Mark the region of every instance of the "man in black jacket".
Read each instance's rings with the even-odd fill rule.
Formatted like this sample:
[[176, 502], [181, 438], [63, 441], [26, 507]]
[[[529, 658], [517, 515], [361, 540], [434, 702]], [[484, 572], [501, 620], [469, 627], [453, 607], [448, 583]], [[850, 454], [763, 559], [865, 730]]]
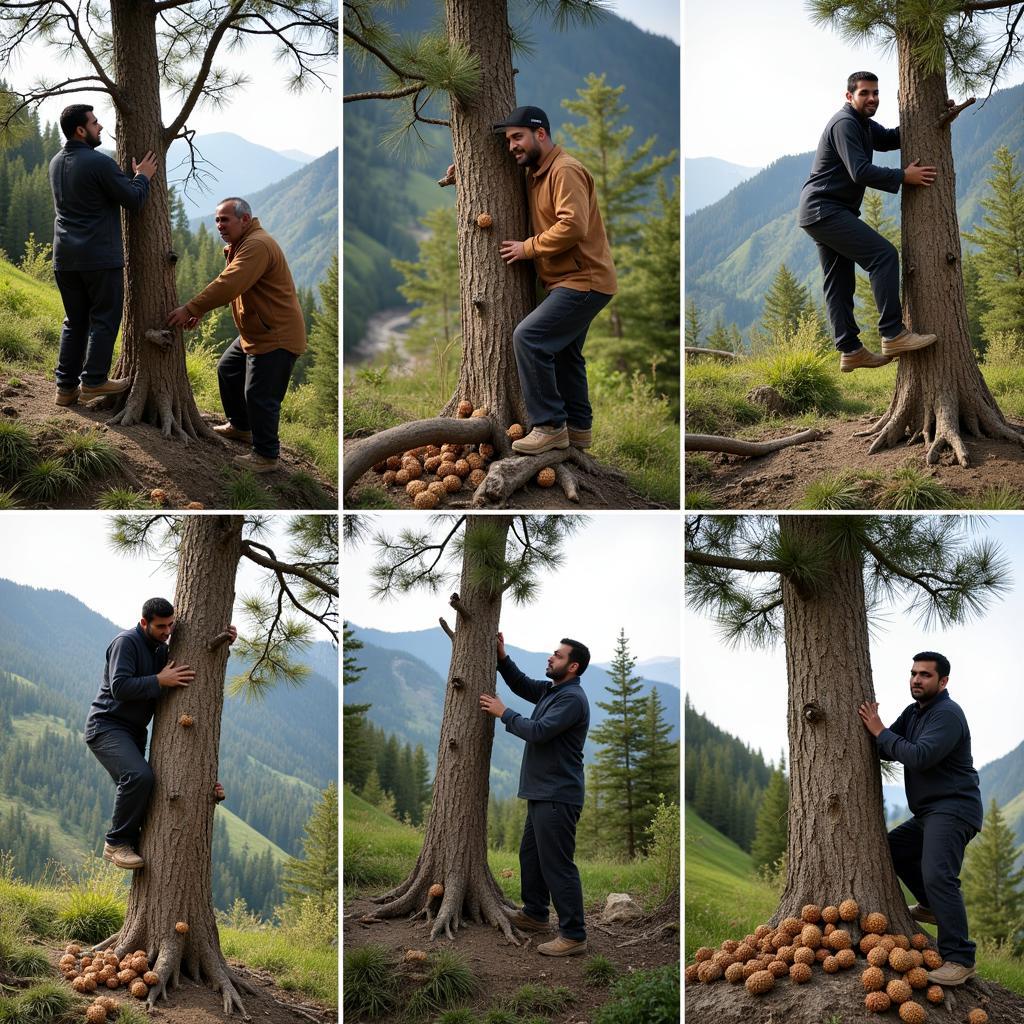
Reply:
[[[928, 346], [936, 341], [936, 335], [921, 335], [908, 331], [904, 324], [900, 296], [899, 256], [895, 246], [858, 218], [866, 186], [896, 194], [902, 185], [930, 186], [936, 178], [935, 167], [920, 166], [916, 159], [903, 169], [882, 168], [872, 164], [873, 152], [900, 149], [899, 129], [884, 129], [873, 120], [879, 104], [878, 78], [872, 72], [854, 72], [848, 79], [845, 106], [831, 118], [819, 141], [809, 178], [800, 191], [799, 224], [816, 243], [824, 278], [824, 295], [842, 372], [885, 365], [895, 356]], [[862, 346], [854, 314], [855, 264], [867, 270], [878, 313], [883, 354], [877, 355]]]
[[522, 910], [511, 917], [512, 925], [524, 931], [540, 932], [548, 930], [549, 903], [553, 902], [558, 915], [559, 937], [537, 947], [539, 953], [551, 956], [569, 956], [587, 951], [582, 888], [574, 858], [576, 826], [584, 803], [583, 748], [589, 726], [589, 702], [579, 680], [589, 664], [590, 651], [576, 640], [564, 639], [548, 660], [546, 674], [549, 682], [528, 679], [506, 654], [502, 632], [497, 635], [497, 670], [512, 691], [535, 706], [529, 720], [505, 706], [497, 696], [480, 695], [480, 709], [500, 719], [507, 730], [525, 741], [518, 796], [528, 802], [527, 818], [520, 848]]
[[970, 733], [963, 710], [951, 700], [946, 689], [951, 664], [942, 654], [928, 651], [915, 655], [911, 673], [911, 694], [915, 700], [888, 729], [877, 716], [878, 702], [864, 702], [858, 714], [875, 739], [882, 759], [900, 761], [904, 766], [904, 783], [912, 818], [889, 833], [889, 843], [896, 872], [919, 902], [909, 911], [915, 920], [938, 925], [938, 949], [946, 962], [927, 976], [931, 982], [952, 987], [962, 984], [975, 974], [975, 944], [969, 939], [966, 913], [960, 888], [959, 875], [967, 843], [982, 829], [983, 817], [979, 778], [973, 766]]
[[[105, 838], [103, 857], [118, 867], [133, 870], [143, 867], [144, 861], [136, 851], [146, 809], [154, 781], [153, 771], [145, 757], [147, 728], [163, 690], [188, 686], [196, 673], [188, 666], [168, 661], [168, 643], [174, 624], [174, 607], [163, 598], [150, 598], [143, 606], [140, 622], [133, 628], [119, 633], [107, 648], [103, 683], [89, 710], [85, 731], [85, 742], [117, 785], [111, 828]], [[223, 799], [223, 788], [217, 782], [215, 799]], [[228, 628], [232, 643], [238, 634], [234, 626]]]
[[63, 326], [56, 372], [56, 405], [71, 406], [79, 399], [123, 392], [131, 384], [127, 379], [108, 380], [115, 341], [121, 323], [124, 287], [123, 276], [124, 261], [120, 213], [122, 207], [133, 213], [140, 211], [148, 196], [150, 180], [158, 168], [155, 154], [149, 151], [139, 163], [132, 159], [133, 177], [129, 178], [112, 159], [98, 152], [102, 129], [90, 105], [76, 104], [64, 108], [59, 121], [67, 141], [48, 166], [55, 207], [53, 269], [66, 314]]

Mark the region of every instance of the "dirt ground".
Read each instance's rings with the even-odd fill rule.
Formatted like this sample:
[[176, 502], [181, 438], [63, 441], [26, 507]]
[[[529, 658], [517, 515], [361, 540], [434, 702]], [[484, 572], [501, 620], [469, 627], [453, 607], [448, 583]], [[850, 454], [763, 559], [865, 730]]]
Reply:
[[[4, 388], [0, 395], [0, 416], [31, 426], [45, 421], [80, 428], [96, 428], [120, 451], [126, 471], [103, 479], [83, 491], [70, 495], [49, 507], [65, 509], [94, 508], [101, 493], [115, 486], [147, 491], [157, 488], [165, 490], [167, 508], [180, 509], [196, 501], [208, 509], [224, 508], [227, 482], [233, 456], [247, 452], [248, 446], [234, 442], [199, 440], [186, 445], [179, 441], [165, 440], [155, 427], [143, 425], [128, 427], [106, 425], [110, 412], [79, 403], [66, 409], [54, 405], [54, 383], [34, 374], [19, 374], [20, 386]], [[307, 497], [288, 487], [292, 475], [300, 470], [318, 481], [327, 499], [317, 507], [331, 511], [337, 508], [337, 491], [308, 458], [298, 452], [282, 448], [279, 470], [260, 477], [260, 485], [271, 494], [276, 509], [310, 508]], [[223, 417], [203, 416], [212, 424], [223, 422]]]
[[[600, 903], [587, 908], [588, 951], [582, 955], [560, 958], [546, 957], [536, 952], [536, 945], [554, 938], [557, 932], [535, 934], [521, 947], [508, 945], [497, 928], [475, 925], [460, 928], [453, 940], [429, 940], [429, 925], [401, 918], [370, 924], [360, 923], [359, 919], [373, 912], [377, 905], [366, 899], [345, 901], [342, 944], [346, 950], [370, 943], [386, 944], [400, 959], [408, 949], [431, 950], [450, 947], [464, 955], [481, 984], [481, 994], [471, 1006], [478, 1014], [492, 1007], [500, 996], [507, 996], [526, 983], [569, 988], [577, 998], [571, 1007], [558, 1014], [547, 1014], [555, 1024], [589, 1024], [597, 1008], [609, 1000], [609, 988], [588, 986], [583, 973], [587, 959], [600, 954], [616, 965], [619, 975], [680, 962], [679, 930], [663, 931], [660, 921], [648, 921], [635, 928], [618, 923], [607, 927], [597, 922], [604, 905]], [[400, 1016], [380, 1018], [380, 1024], [399, 1024]], [[660, 936], [631, 942], [652, 931]]]
[[[970, 467], [957, 466], [948, 448], [937, 466], [926, 467], [924, 446], [900, 447], [869, 455], [870, 439], [852, 436], [872, 424], [874, 416], [851, 420], [836, 420], [825, 429], [823, 439], [754, 458], [705, 453], [714, 466], [710, 478], [687, 476], [687, 489], [706, 488], [714, 495], [716, 509], [786, 509], [798, 506], [808, 485], [828, 473], [852, 472], [877, 474], [887, 478], [907, 464], [931, 475], [933, 479], [966, 501], [995, 485], [1007, 485], [1024, 492], [1024, 448], [1005, 441], [967, 440]], [[870, 480], [864, 485], [865, 508], [875, 508], [873, 497], [881, 485]], [[759, 434], [756, 440], [769, 440], [797, 432], [785, 426]]]

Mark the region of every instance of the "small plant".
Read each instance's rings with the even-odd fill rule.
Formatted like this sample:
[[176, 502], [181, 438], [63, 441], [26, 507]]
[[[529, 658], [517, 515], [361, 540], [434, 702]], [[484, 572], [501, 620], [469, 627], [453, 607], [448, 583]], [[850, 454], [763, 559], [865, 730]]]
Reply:
[[837, 407], [840, 396], [833, 369], [827, 357], [813, 348], [785, 349], [769, 354], [765, 359], [766, 383], [778, 391], [787, 406], [800, 413], [813, 409], [828, 411]]
[[241, 510], [270, 509], [276, 506], [273, 498], [259, 483], [254, 474], [249, 470], [242, 470], [231, 474], [225, 487], [227, 508]]
[[397, 1006], [398, 994], [395, 972], [396, 965], [388, 948], [378, 944], [369, 944], [346, 952], [343, 961], [343, 977], [344, 1011], [355, 1016], [378, 1017], [391, 1012]]
[[291, 474], [284, 483], [275, 486], [274, 490], [283, 501], [290, 502], [295, 508], [310, 509], [333, 509], [336, 503], [328, 494], [316, 479], [308, 473], [300, 470]]
[[58, 983], [46, 981], [36, 985], [26, 990], [16, 998], [19, 1018], [29, 1024], [40, 1024], [59, 1019], [68, 1013], [74, 1003], [74, 997], [68, 989]]
[[609, 985], [618, 973], [614, 964], [604, 956], [596, 955], [587, 960], [584, 966], [584, 977], [588, 985], [605, 987]]
[[719, 504], [711, 491], [705, 488], [693, 488], [687, 487], [685, 493], [685, 508], [688, 510], [698, 511], [709, 510], [717, 508]]
[[890, 480], [884, 483], [878, 501], [879, 507], [900, 510], [941, 509], [954, 507], [956, 503], [952, 494], [936, 480], [913, 466], [907, 465], [897, 471]]
[[0, 489], [0, 511], [15, 509], [20, 507], [20, 503], [17, 499], [15, 495], [16, 488], [10, 488], [8, 489]]
[[75, 430], [65, 433], [57, 447], [56, 452], [70, 472], [83, 482], [108, 475], [116, 471], [120, 464], [120, 456], [116, 448], [106, 439], [93, 432], [79, 433]]
[[29, 429], [21, 423], [0, 419], [0, 477], [9, 481], [15, 481], [32, 462], [36, 443]]
[[975, 497], [969, 500], [970, 506], [977, 509], [1000, 510], [1017, 510], [1024, 507], [1024, 493], [1005, 481], [997, 484], [990, 485]]
[[151, 1019], [145, 1010], [137, 1004], [121, 1000], [117, 1014], [117, 1024], [150, 1024]]
[[427, 970], [427, 976], [422, 988], [415, 992], [408, 1005], [409, 1011], [414, 1014], [426, 1012], [436, 1013], [456, 1006], [472, 997], [478, 989], [478, 982], [464, 958], [452, 950], [442, 950], [431, 957]]
[[127, 488], [114, 487], [105, 491], [98, 498], [96, 507], [100, 509], [121, 510], [140, 510], [151, 509], [155, 507], [147, 493]]
[[26, 470], [20, 482], [20, 488], [25, 497], [31, 501], [39, 503], [52, 503], [64, 493], [76, 491], [79, 482], [75, 475], [65, 466], [62, 460], [56, 457], [46, 457], [35, 463]]
[[105, 887], [88, 884], [71, 889], [67, 894], [57, 918], [58, 931], [61, 936], [70, 940], [77, 939], [90, 944], [101, 941], [121, 928], [124, 918], [124, 907], [122, 899]]
[[508, 1010], [500, 1008], [496, 1008], [487, 1011], [481, 1019], [481, 1024], [519, 1024], [519, 1019], [514, 1013]]
[[648, 1024], [677, 1024], [679, 1017], [680, 983], [679, 966], [676, 964], [668, 967], [636, 972], [619, 980], [612, 989], [613, 1001], [601, 1007], [594, 1019], [594, 1024], [635, 1024], [638, 1020]]
[[841, 472], [826, 474], [811, 483], [806, 489], [803, 497], [798, 504], [797, 508], [812, 510], [854, 510], [864, 506], [862, 483], [847, 473]]
[[528, 983], [515, 991], [506, 1001], [507, 1008], [518, 1014], [533, 1012], [559, 1012], [574, 1002], [575, 998], [569, 989], [562, 987], [551, 988], [543, 985]]
[[459, 1008], [445, 1011], [436, 1018], [436, 1024], [478, 1024], [478, 1019], [471, 1010], [464, 1008]]
[[0, 968], [19, 977], [32, 977], [46, 973], [49, 969], [49, 961], [44, 952], [38, 948], [27, 944], [15, 934], [13, 929], [8, 926], [0, 934]]

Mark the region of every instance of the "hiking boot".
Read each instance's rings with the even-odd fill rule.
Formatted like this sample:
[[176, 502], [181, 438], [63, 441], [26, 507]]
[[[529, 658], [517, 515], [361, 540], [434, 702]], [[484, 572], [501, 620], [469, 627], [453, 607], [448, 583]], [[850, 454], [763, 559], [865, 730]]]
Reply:
[[955, 987], [963, 984], [977, 974], [974, 966], [968, 967], [947, 960], [941, 967], [927, 974], [928, 982], [948, 987]]
[[213, 431], [219, 436], [226, 439], [236, 440], [248, 443], [252, 442], [252, 435], [251, 431], [244, 431], [235, 427], [229, 422], [222, 424], [213, 426]]
[[906, 329], [893, 339], [883, 339], [881, 348], [884, 355], [897, 356], [903, 353], [928, 347], [937, 340], [937, 336], [933, 334], [917, 334]]
[[120, 394], [129, 389], [131, 382], [127, 377], [120, 379], [109, 379], [98, 385], [91, 385], [83, 384], [80, 390], [82, 399], [88, 399], [110, 395]]
[[529, 455], [538, 455], [553, 449], [564, 449], [569, 447], [570, 443], [567, 427], [563, 426], [559, 427], [545, 426], [535, 426], [527, 436], [512, 443], [512, 449], [520, 454]]
[[76, 404], [78, 400], [81, 389], [77, 386], [72, 389], [66, 389], [56, 388], [55, 403], [57, 406], [66, 407]]
[[568, 436], [570, 445], [574, 446], [581, 449], [589, 448], [592, 444], [592, 430], [575, 428], [568, 426]]
[[877, 354], [862, 346], [853, 353], [841, 353], [840, 372], [851, 372], [859, 368], [875, 368], [887, 365], [893, 357], [885, 354]]
[[235, 456], [232, 461], [234, 465], [261, 474], [273, 472], [278, 469], [279, 461], [276, 457], [271, 458], [263, 456], [254, 451], [247, 454]]
[[546, 922], [542, 922], [534, 919], [522, 911], [518, 911], [510, 917], [510, 921], [513, 926], [523, 931], [541, 932], [550, 930], [550, 925]]
[[937, 925], [937, 920], [931, 910], [918, 903], [909, 908], [909, 913], [912, 919], [919, 922], [928, 924]]
[[588, 947], [587, 940], [572, 940], [560, 935], [555, 939], [537, 946], [537, 951], [544, 955], [558, 957], [570, 956], [586, 952]]
[[117, 867], [128, 870], [136, 870], [144, 867], [144, 861], [129, 845], [114, 846], [104, 843], [103, 858], [112, 863]]

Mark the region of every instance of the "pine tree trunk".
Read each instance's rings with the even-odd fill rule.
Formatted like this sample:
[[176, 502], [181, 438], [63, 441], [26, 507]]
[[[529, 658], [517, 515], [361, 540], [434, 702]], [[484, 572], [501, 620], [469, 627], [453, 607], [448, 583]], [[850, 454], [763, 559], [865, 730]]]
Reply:
[[131, 387], [111, 423], [127, 426], [142, 422], [159, 426], [164, 436], [185, 439], [216, 436], [200, 416], [188, 380], [182, 334], [164, 327], [167, 314], [178, 305], [172, 249], [166, 161], [169, 144], [162, 126], [156, 16], [151, 5], [132, 0], [111, 0], [114, 79], [121, 97], [117, 102], [117, 161], [129, 174], [133, 157], [140, 160], [148, 150], [158, 154], [158, 170], [152, 181], [148, 198], [140, 213], [122, 213], [126, 280], [121, 355], [112, 376], [131, 379]]
[[940, 126], [947, 99], [945, 72], [927, 73], [913, 56], [913, 39], [906, 28], [897, 33], [901, 147], [903, 165], [917, 159], [938, 169], [935, 183], [928, 187], [903, 186], [901, 236], [905, 320], [908, 327], [919, 333], [935, 333], [938, 339], [930, 348], [900, 356], [894, 397], [885, 415], [864, 434], [877, 436], [870, 448], [871, 453], [903, 443], [922, 441], [928, 446], [927, 463], [935, 464], [948, 444], [961, 467], [970, 464], [964, 436], [998, 438], [1024, 444], [1024, 437], [1007, 423], [983, 379], [971, 346], [964, 287], [950, 123]]
[[[174, 603], [176, 620], [169, 657], [196, 670], [195, 678], [187, 688], [169, 690], [160, 699], [154, 719], [150, 755], [155, 781], [139, 848], [146, 867], [134, 873], [123, 929], [110, 940], [119, 956], [137, 949], [145, 951], [161, 981], [152, 987], [147, 1000], [150, 1006], [178, 984], [181, 971], [196, 981], [204, 981], [223, 994], [225, 1012], [245, 1011], [221, 951], [213, 907], [211, 857], [224, 683], [229, 647], [225, 642], [209, 651], [207, 642], [222, 632], [231, 620], [237, 566], [241, 556], [242, 516], [190, 516], [185, 520], [178, 555], [178, 576]], [[178, 721], [186, 713], [194, 722], [189, 728]], [[180, 921], [188, 926], [184, 935], [175, 929]]]
[[[443, 932], [449, 938], [467, 920], [500, 928], [509, 942], [517, 942], [508, 915], [518, 909], [508, 901], [489, 869], [487, 859], [487, 819], [490, 759], [496, 719], [480, 710], [479, 698], [482, 693], [495, 694], [495, 643], [501, 613], [501, 593], [494, 594], [474, 583], [471, 555], [465, 554], [459, 596], [466, 613], [457, 615], [438, 750], [433, 796], [423, 846], [412, 873], [398, 887], [376, 899], [383, 904], [374, 914], [386, 918], [406, 914], [432, 921], [431, 940]], [[471, 545], [474, 532], [492, 530], [500, 535], [491, 540], [494, 550], [504, 552], [511, 517], [471, 516], [465, 525], [467, 546]], [[436, 884], [443, 886], [443, 895], [431, 896], [429, 889]]]

